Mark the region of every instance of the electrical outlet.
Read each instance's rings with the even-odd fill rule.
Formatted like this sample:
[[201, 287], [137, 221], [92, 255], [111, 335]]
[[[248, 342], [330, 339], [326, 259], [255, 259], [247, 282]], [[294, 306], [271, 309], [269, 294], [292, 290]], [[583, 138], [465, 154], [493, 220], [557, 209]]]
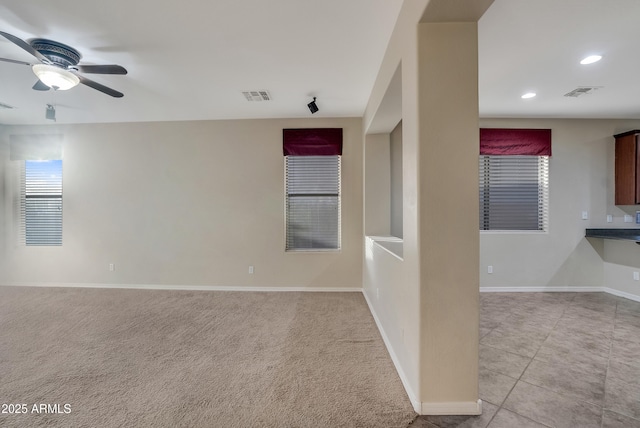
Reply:
[[494, 266], [490, 265], [487, 268], [487, 272], [488, 274], [492, 274], [493, 272], [493, 267]]
[[606, 218], [606, 222], [608, 223], [612, 223], [613, 221], [613, 216], [611, 215], [607, 215]]
[[581, 216], [582, 220], [587, 220], [589, 218], [588, 213], [588, 211], [582, 211], [582, 212]]
[[624, 215], [624, 223], [632, 223], [633, 221], [633, 217], [630, 215]]
[[633, 272], [633, 279], [636, 281], [640, 281], [640, 272]]
[[252, 266], [249, 266], [248, 271], [249, 274], [254, 274], [254, 266], [250, 265]]
[[115, 265], [114, 263], [110, 263], [109, 266], [109, 271], [113, 272], [114, 270], [115, 272]]

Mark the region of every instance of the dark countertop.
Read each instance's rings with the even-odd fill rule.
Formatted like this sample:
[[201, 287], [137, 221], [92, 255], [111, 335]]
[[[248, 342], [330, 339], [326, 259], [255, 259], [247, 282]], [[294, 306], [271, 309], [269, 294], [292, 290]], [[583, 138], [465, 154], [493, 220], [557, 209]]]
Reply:
[[619, 229], [612, 228], [608, 229], [586, 229], [586, 237], [609, 239], [625, 240], [634, 241], [640, 244], [640, 228], [632, 229]]

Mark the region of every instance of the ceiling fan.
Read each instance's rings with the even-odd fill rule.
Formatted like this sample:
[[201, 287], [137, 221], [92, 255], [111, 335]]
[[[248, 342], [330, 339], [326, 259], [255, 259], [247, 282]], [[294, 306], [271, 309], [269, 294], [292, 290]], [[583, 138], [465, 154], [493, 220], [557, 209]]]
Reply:
[[22, 61], [5, 58], [0, 58], [0, 61], [30, 66], [39, 79], [33, 87], [34, 90], [46, 91], [50, 89], [59, 90], [67, 90], [81, 83], [106, 94], [118, 98], [123, 97], [122, 93], [85, 77], [79, 73], [98, 74], [108, 74], [123, 75], [127, 74], [127, 70], [120, 65], [87, 65], [79, 64], [82, 55], [74, 48], [55, 41], [39, 38], [27, 42], [13, 35], [0, 31], [0, 35], [12, 42], [35, 57], [40, 62], [33, 64]]

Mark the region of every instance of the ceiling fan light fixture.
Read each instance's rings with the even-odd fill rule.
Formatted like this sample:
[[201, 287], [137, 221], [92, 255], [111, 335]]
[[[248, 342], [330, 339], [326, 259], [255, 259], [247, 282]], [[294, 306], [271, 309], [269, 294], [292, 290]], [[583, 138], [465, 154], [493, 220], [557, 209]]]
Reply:
[[31, 67], [33, 71], [40, 81], [41, 81], [46, 85], [55, 90], [67, 90], [77, 86], [80, 82], [78, 76], [66, 70], [56, 66], [44, 64], [36, 64]]

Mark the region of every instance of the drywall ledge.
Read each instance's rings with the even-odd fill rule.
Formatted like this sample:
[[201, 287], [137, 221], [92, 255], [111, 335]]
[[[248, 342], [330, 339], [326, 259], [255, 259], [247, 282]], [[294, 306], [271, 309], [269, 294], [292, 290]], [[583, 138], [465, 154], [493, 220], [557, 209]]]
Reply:
[[366, 238], [370, 240], [383, 249], [395, 257], [401, 260], [404, 260], [403, 255], [403, 240], [404, 239], [390, 236], [367, 236]]

